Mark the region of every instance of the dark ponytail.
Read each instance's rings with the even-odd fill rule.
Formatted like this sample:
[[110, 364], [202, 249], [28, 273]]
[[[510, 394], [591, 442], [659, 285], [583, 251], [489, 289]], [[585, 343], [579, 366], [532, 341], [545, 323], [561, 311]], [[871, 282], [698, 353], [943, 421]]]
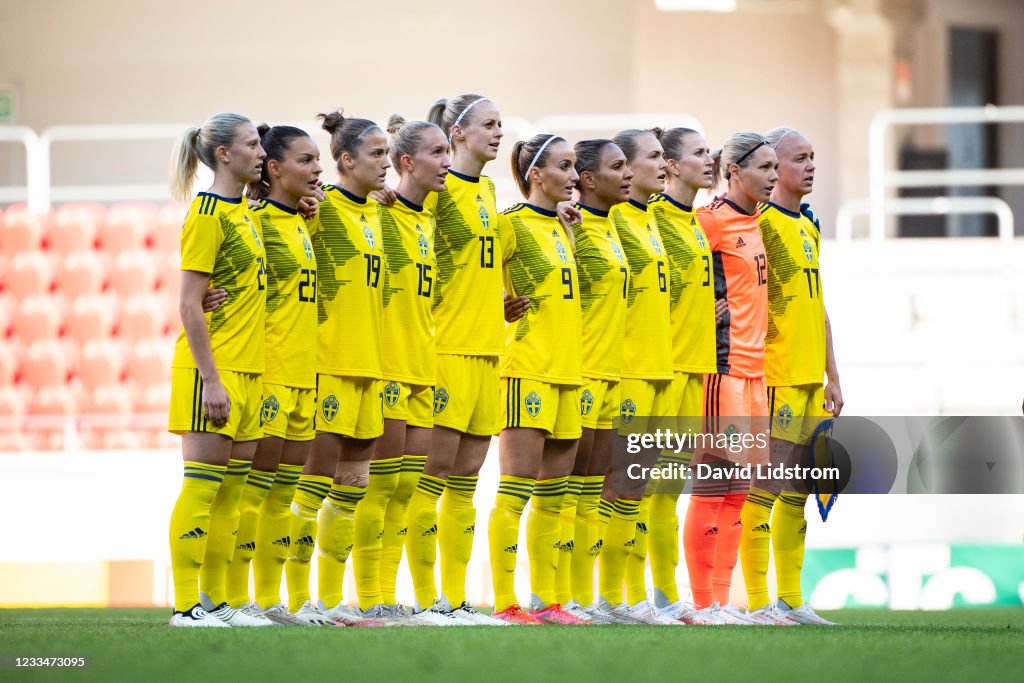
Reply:
[[261, 178], [248, 184], [246, 192], [247, 196], [254, 199], [262, 199], [269, 195], [271, 188], [268, 165], [270, 161], [282, 161], [285, 153], [289, 149], [293, 140], [302, 137], [309, 137], [305, 131], [292, 126], [276, 126], [272, 127], [265, 123], [257, 126], [262, 146], [266, 154], [262, 167]]
[[333, 159], [340, 164], [342, 154], [347, 153], [352, 157], [356, 156], [361, 145], [361, 141], [365, 134], [374, 129], [381, 130], [377, 124], [367, 119], [344, 117], [341, 109], [334, 112], [317, 114], [316, 118], [322, 122], [322, 128], [331, 135], [330, 149]]

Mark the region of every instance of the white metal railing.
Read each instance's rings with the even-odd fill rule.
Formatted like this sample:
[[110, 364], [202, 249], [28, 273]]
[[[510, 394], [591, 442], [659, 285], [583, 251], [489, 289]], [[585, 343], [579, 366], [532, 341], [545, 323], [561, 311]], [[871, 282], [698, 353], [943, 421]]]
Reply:
[[[1024, 168], [1006, 169], [953, 169], [933, 171], [891, 171], [886, 167], [886, 136], [890, 128], [899, 125], [936, 125], [966, 123], [1024, 123], [1024, 106], [1003, 106], [987, 105], [982, 107], [928, 108], [894, 109], [881, 111], [873, 117], [869, 129], [869, 235], [872, 240], [884, 240], [886, 230], [886, 215], [892, 202], [903, 201], [887, 199], [887, 188], [902, 187], [922, 187], [940, 185], [969, 186], [986, 185], [1009, 185], [1024, 184]], [[956, 211], [938, 211], [937, 213], [960, 212]], [[957, 197], [948, 200], [968, 199]], [[980, 212], [990, 212], [981, 208]]]
[[[1003, 199], [995, 197], [932, 197], [930, 198], [904, 198], [889, 200], [886, 204], [886, 212], [890, 214], [909, 215], [993, 214], [997, 217], [999, 239], [1004, 242], [1012, 242], [1014, 235], [1014, 218], [1011, 208]], [[870, 200], [858, 199], [844, 202], [837, 213], [836, 224], [836, 239], [840, 242], [849, 242], [853, 236], [853, 220], [858, 215], [869, 215], [873, 206]], [[879, 239], [873, 234], [872, 239]]]
[[[9, 203], [29, 200], [33, 197], [30, 189], [33, 185], [33, 177], [38, 171], [38, 137], [33, 129], [23, 126], [0, 126], [0, 142], [20, 143], [25, 148], [26, 166], [26, 186], [18, 186], [0, 187], [0, 202]], [[33, 207], [30, 200], [30, 210], [39, 211], [39, 207]]]

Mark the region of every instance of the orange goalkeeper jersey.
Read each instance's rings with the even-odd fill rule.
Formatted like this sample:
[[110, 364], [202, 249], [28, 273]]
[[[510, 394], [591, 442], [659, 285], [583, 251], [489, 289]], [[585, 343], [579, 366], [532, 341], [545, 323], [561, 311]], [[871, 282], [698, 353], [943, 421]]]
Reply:
[[759, 224], [759, 212], [755, 209], [754, 214], [746, 214], [737, 205], [725, 198], [716, 198], [711, 204], [698, 211], [698, 218], [707, 235], [713, 261], [715, 298], [728, 301], [729, 313], [718, 326], [716, 340], [718, 373], [749, 378], [763, 377], [765, 362], [765, 341], [768, 320], [767, 261]]

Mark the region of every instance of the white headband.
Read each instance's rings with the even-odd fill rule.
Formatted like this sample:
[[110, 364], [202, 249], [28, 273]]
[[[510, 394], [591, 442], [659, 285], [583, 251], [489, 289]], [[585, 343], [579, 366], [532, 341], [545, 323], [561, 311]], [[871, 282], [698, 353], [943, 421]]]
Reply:
[[794, 131], [790, 129], [785, 131], [772, 147], [773, 150], [778, 148], [777, 147], [785, 137]]
[[528, 167], [524, 175], [524, 180], [528, 181], [530, 170], [534, 167], [548, 145], [551, 142], [559, 136], [555, 135], [551, 135], [541, 146]]
[[[453, 123], [451, 129], [453, 131], [454, 127], [458, 125], [468, 112], [477, 104], [483, 101], [490, 101], [485, 97], [481, 97], [468, 105], [457, 117]], [[449, 144], [451, 144], [453, 132], [449, 133]]]

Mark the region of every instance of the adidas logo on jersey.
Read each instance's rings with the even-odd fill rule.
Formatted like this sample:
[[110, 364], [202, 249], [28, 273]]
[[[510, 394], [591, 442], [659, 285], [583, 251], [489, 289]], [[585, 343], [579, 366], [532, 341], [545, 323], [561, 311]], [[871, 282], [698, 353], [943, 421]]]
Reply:
[[554, 237], [558, 237], [558, 233], [557, 230], [553, 229], [551, 235]]
[[290, 536], [286, 536], [276, 540], [272, 542], [272, 546], [277, 546], [290, 547], [291, 542], [290, 540]]
[[436, 536], [438, 530], [436, 524], [430, 528], [424, 532], [423, 531], [422, 537], [431, 536]]
[[712, 527], [712, 528], [704, 532], [705, 537], [706, 536], [717, 535], [718, 531], [717, 527]]
[[479, 202], [483, 202], [481, 195], [477, 194], [475, 200], [475, 201]]
[[235, 546], [235, 549], [238, 550], [253, 552], [255, 551], [256, 546], [255, 542], [248, 542]]
[[307, 535], [300, 538], [296, 541], [296, 545], [303, 546], [307, 546], [312, 547], [315, 543], [315, 539], [311, 536]]
[[802, 227], [800, 230], [800, 236], [805, 237], [807, 236], [806, 233]]
[[518, 545], [516, 543], [515, 545], [509, 546], [504, 548], [504, 552], [512, 554], [517, 554], [518, 549]]
[[360, 222], [365, 223], [367, 222], [367, 220], [364, 214], [361, 214], [360, 217]]
[[765, 522], [754, 527], [752, 531], [755, 532], [759, 532], [767, 534], [770, 533], [770, 528], [769, 523]]
[[742, 237], [738, 237], [736, 243], [736, 248], [740, 248], [745, 246], [745, 242]]
[[732, 525], [733, 527], [737, 527], [738, 526], [742, 527], [742, 521], [740, 520], [736, 520]]
[[198, 527], [197, 527], [192, 530], [186, 533], [179, 536], [179, 540], [192, 539], [198, 539], [206, 536], [207, 532]]
[[378, 534], [376, 537], [377, 540], [379, 540], [383, 538], [384, 535], [383, 528]]

